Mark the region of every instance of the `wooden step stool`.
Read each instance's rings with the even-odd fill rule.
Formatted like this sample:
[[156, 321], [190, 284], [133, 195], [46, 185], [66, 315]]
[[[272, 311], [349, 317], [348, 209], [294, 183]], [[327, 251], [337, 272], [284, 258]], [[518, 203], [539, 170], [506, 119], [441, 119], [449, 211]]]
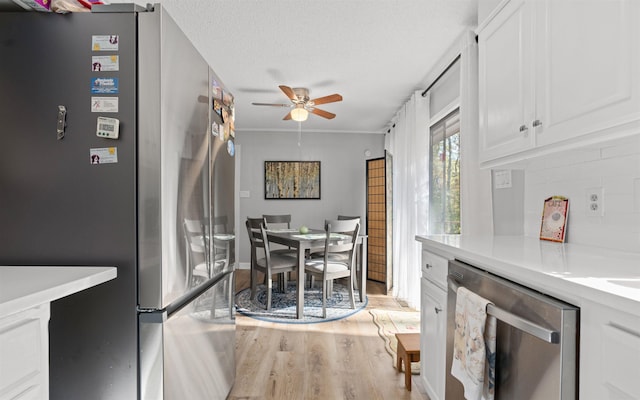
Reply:
[[411, 362], [420, 362], [420, 337], [419, 333], [396, 333], [395, 335], [397, 339], [397, 368], [398, 372], [402, 372], [402, 363], [404, 360], [405, 370], [405, 385], [407, 390], [411, 391]]

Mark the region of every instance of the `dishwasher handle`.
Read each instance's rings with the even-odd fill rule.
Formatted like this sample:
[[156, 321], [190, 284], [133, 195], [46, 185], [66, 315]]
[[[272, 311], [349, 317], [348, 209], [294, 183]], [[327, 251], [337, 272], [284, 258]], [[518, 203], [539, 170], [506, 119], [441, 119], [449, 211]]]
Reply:
[[[552, 344], [556, 344], [560, 343], [560, 332], [549, 329], [498, 307], [491, 303], [487, 304], [487, 314], [493, 316], [497, 319], [520, 330], [536, 337], [544, 341]], [[448, 285], [455, 293], [460, 286], [460, 285], [454, 278], [454, 277], [450, 275], [447, 277]]]

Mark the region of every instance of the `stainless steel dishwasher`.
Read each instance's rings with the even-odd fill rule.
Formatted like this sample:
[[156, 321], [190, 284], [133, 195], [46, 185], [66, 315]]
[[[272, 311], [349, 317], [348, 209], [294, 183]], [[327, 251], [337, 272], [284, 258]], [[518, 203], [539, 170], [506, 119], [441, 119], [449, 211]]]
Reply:
[[487, 308], [487, 313], [497, 318], [496, 352], [496, 384], [495, 399], [508, 400], [531, 400], [578, 399], [578, 333], [579, 309], [573, 306], [459, 261], [449, 261], [447, 313], [446, 385], [445, 394], [447, 400], [464, 399], [462, 384], [450, 374], [453, 356], [453, 335], [455, 328], [456, 291], [460, 285], [491, 301]]

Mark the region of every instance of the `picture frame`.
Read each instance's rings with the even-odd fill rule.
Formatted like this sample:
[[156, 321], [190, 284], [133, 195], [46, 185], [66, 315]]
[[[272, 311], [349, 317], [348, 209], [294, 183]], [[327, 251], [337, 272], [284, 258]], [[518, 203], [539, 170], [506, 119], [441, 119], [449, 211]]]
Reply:
[[569, 203], [568, 198], [561, 196], [553, 196], [545, 199], [543, 208], [540, 235], [540, 239], [556, 242], [564, 242], [565, 240]]
[[320, 161], [264, 161], [264, 196], [266, 200], [283, 199], [308, 200], [319, 200], [321, 193], [321, 165]]

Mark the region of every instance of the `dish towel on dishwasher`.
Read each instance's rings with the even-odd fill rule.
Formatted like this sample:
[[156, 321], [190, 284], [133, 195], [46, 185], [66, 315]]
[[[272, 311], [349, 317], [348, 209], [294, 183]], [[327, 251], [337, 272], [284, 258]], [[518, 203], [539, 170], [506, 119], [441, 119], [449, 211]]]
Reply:
[[494, 316], [487, 315], [486, 310], [489, 301], [463, 287], [458, 287], [457, 292], [455, 315], [455, 328], [451, 374], [463, 384], [465, 400], [493, 400], [495, 389], [495, 370], [496, 328], [497, 322]]

